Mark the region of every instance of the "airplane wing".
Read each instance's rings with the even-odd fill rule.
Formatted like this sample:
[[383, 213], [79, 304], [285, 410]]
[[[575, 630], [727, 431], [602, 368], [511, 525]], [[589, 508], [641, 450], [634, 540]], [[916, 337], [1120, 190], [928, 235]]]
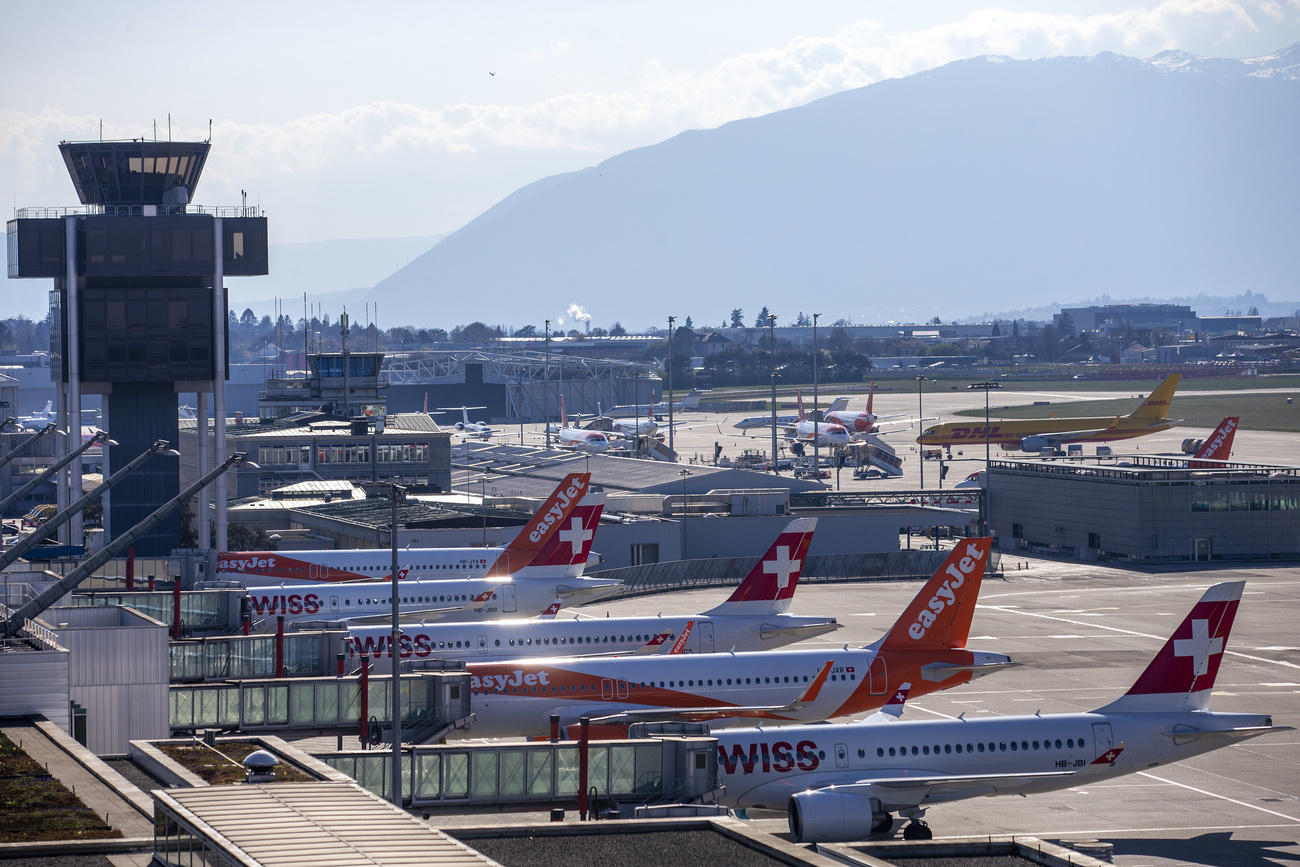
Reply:
[[980, 774], [962, 775], [940, 774], [925, 770], [895, 772], [889, 776], [869, 777], [853, 783], [831, 786], [818, 791], [832, 791], [842, 794], [860, 795], [864, 798], [876, 798], [889, 809], [897, 809], [903, 806], [918, 806], [925, 803], [952, 800], [996, 794], [1000, 791], [1014, 791], [1024, 783], [1070, 777], [1079, 772], [1072, 770], [1021, 773]]
[[701, 722], [718, 719], [741, 718], [763, 718], [780, 717], [802, 708], [815, 701], [830, 672], [833, 662], [828, 660], [806, 690], [795, 700], [784, 705], [754, 706], [711, 706], [631, 709], [593, 719], [593, 721], [612, 723], [626, 723], [660, 721], [678, 721]]

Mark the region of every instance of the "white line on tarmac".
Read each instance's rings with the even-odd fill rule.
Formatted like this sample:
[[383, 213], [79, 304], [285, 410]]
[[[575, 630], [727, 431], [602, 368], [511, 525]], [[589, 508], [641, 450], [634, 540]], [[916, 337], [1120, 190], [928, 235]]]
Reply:
[[1137, 772], [1138, 775], [1154, 780], [1189, 790], [1204, 795], [1229, 802], [1234, 804], [1288, 820], [1290, 822], [1300, 824], [1300, 817], [1295, 817], [1251, 804], [1216, 793], [1164, 778], [1156, 776], [1147, 772]]
[[[1112, 632], [1148, 638], [1159, 641], [1166, 641], [1169, 636], [1160, 636], [1106, 625], [1093, 622], [1081, 622], [1062, 617], [1026, 611], [1000, 606], [984, 606], [990, 609], [1004, 613], [1035, 617], [1063, 622], [1078, 626], [1087, 626]], [[1300, 665], [1280, 660], [1275, 660], [1235, 651], [1225, 650], [1224, 654], [1259, 662], [1272, 664], [1292, 669], [1300, 670]]]
[[[1294, 827], [1286, 824], [1260, 824], [1258, 825], [1230, 825], [1212, 826], [1208, 825], [1130, 828], [1108, 829], [1076, 829], [1049, 831], [1038, 831], [1018, 832], [1018, 835], [1032, 836], [1044, 839], [1051, 837], [1071, 837], [1083, 835], [1096, 836], [1139, 833], [1191, 831], [1240, 830], [1256, 830]], [[948, 836], [935, 836], [933, 840], [960, 839], [969, 839], [969, 835]]]

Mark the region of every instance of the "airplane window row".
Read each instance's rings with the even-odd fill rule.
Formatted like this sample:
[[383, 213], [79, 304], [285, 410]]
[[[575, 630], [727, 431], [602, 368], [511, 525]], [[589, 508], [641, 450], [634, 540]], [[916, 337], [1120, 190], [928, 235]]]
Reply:
[[[1032, 740], [987, 742], [987, 747], [984, 742], [963, 744], [959, 743], [954, 744], [916, 745], [895, 747], [891, 746], [887, 748], [887, 756], [909, 756], [921, 755], [957, 754], [968, 753], [1033, 751], [1086, 748], [1086, 741], [1082, 738], [1067, 738], [1064, 743], [1059, 738], [1054, 740]], [[877, 746], [876, 751], [878, 757], [886, 757], [886, 748]], [[865, 756], [865, 750], [859, 749], [859, 757]]]
[[[469, 601], [472, 597], [462, 594], [458, 594], [433, 596], [401, 597], [401, 603], [406, 604]], [[357, 601], [358, 606], [365, 605], [391, 604], [391, 597], [387, 598], [372, 598], [362, 599]], [[351, 600], [344, 599], [344, 606], [351, 606]], [[496, 598], [495, 593], [491, 598]]]
[[[586, 644], [640, 642], [649, 641], [652, 636], [648, 634], [644, 635], [633, 635], [577, 636], [561, 636], [553, 638], [532, 638], [508, 639], [509, 646], [555, 645], [570, 644]], [[496, 646], [500, 646], [499, 639]]]
[[[719, 677], [678, 680], [667, 680], [643, 682], [631, 682], [617, 681], [621, 690], [627, 687], [643, 689], [664, 688], [694, 688], [710, 686], [742, 686], [742, 678], [723, 678]], [[575, 686], [570, 690], [564, 686], [544, 685], [527, 687], [507, 687], [504, 692], [508, 694], [552, 694], [570, 692], [586, 692], [586, 686]], [[797, 684], [810, 682], [811, 677], [807, 675], [773, 676], [743, 678], [743, 685]], [[477, 691], [481, 694], [503, 691], [495, 687], [482, 687]], [[842, 678], [846, 680], [856, 675], [846, 676]]]

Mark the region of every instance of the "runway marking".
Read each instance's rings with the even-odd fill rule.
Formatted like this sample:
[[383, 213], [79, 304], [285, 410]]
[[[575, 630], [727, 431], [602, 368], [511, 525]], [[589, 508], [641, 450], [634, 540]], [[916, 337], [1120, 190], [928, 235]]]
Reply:
[[1139, 771], [1137, 775], [1162, 782], [1198, 793], [1285, 819], [1296, 824], [1300, 824], [1300, 817], [1294, 817], [1219, 794], [1185, 784], [1159, 777], [1147, 772]]
[[[1097, 836], [1122, 834], [1203, 830], [1207, 831], [1218, 830], [1259, 830], [1294, 827], [1287, 824], [1260, 824], [1258, 825], [1228, 825], [1214, 826], [1208, 825], [1099, 829], [1076, 829], [1049, 831], [1036, 831], [1018, 832], [1018, 835], [1032, 836], [1044, 839], [1051, 837], [1071, 837], [1081, 835]], [[959, 835], [955, 836], [935, 836], [933, 840], [960, 839], [969, 839], [969, 835]]]
[[[1112, 586], [1081, 588], [1072, 588], [1075, 592], [1084, 593], [1102, 592], [1113, 593], [1133, 593], [1166, 590], [1191, 590], [1204, 591], [1207, 586], [1199, 583], [1185, 583], [1169, 585], [1143, 585], [1134, 587]], [[987, 600], [1033, 595], [1038, 595], [1043, 592], [1041, 587], [1036, 589], [1002, 593], [983, 593], [980, 598]], [[1283, 587], [1294, 589], [1296, 585], [1292, 582], [1266, 582], [1252, 579], [1252, 587]], [[1065, 572], [1049, 580], [1062, 580], [1071, 576]], [[1245, 590], [1247, 594], [1260, 594], [1261, 590]], [[1117, 570], [1116, 577], [1120, 577], [1122, 573]]]
[[[984, 606], [993, 610], [1058, 621], [1080, 626], [1087, 626], [1117, 633], [1147, 638], [1158, 641], [1166, 641], [1169, 636], [1161, 636], [1095, 623], [1084, 623], [1065, 618], [1052, 615], [1020, 610], [1013, 610], [1013, 606]], [[1272, 664], [1292, 669], [1300, 670], [1300, 665], [1280, 660], [1275, 660], [1244, 653], [1237, 651], [1225, 650], [1224, 654], [1259, 662]]]

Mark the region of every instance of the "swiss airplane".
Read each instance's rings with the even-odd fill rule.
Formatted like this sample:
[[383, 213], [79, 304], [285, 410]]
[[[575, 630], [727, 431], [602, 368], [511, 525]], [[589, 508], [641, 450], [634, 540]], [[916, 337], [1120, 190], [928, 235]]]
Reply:
[[607, 435], [601, 431], [571, 427], [565, 409], [564, 396], [560, 396], [560, 412], [561, 424], [552, 432], [558, 437], [561, 448], [565, 448], [592, 453], [599, 453], [607, 451], [610, 444]]
[[849, 433], [843, 424], [827, 421], [815, 422], [806, 420], [801, 391], [797, 391], [797, 419], [794, 425], [787, 428], [786, 437], [802, 443], [812, 444], [815, 437], [817, 446], [846, 446], [849, 441]]
[[[411, 577], [400, 582], [399, 615], [455, 622], [488, 620], [503, 617], [543, 613], [557, 598], [570, 606], [608, 596], [625, 586], [621, 580], [592, 578], [568, 574], [572, 567], [586, 565], [604, 502], [583, 502], [573, 509], [570, 528], [550, 536], [530, 568], [514, 576], [425, 580]], [[264, 626], [274, 624], [276, 616], [284, 615], [287, 624], [299, 621], [387, 622], [391, 616], [391, 580], [251, 587], [247, 592], [251, 615]]]
[[[792, 615], [788, 612], [813, 535], [816, 518], [796, 518], [787, 525], [727, 600], [699, 615], [535, 620], [504, 620], [489, 624], [466, 625], [413, 623], [401, 625], [399, 655], [403, 658], [440, 658], [480, 660], [551, 656], [559, 652], [579, 656], [647, 652], [646, 643], [664, 636], [653, 648], [654, 652], [681, 653], [710, 653], [719, 648], [746, 651], [777, 647], [833, 631], [841, 627], [834, 617]], [[385, 626], [355, 626], [350, 629], [351, 654], [368, 653], [375, 657], [391, 656], [391, 631]]]
[[[504, 547], [470, 548], [407, 548], [399, 550], [399, 579], [421, 578], [440, 579], [490, 577], [506, 575], [527, 576], [532, 568], [550, 576], [576, 577], [581, 574], [586, 561], [566, 566], [533, 565], [552, 534], [569, 539], [574, 532], [583, 532], [581, 522], [573, 524], [572, 513], [589, 489], [590, 473], [572, 473], [564, 477], [548, 499], [512, 541]], [[259, 551], [221, 552], [218, 556], [215, 578], [242, 582], [246, 587], [279, 585], [285, 583], [325, 583], [390, 580], [392, 559], [389, 549], [355, 549], [349, 550]]]
[[1004, 654], [969, 650], [964, 647], [990, 551], [989, 537], [961, 541], [887, 634], [867, 647], [694, 654], [604, 658], [558, 658], [470, 664], [474, 736], [529, 736], [547, 733], [552, 712], [567, 726], [587, 715], [597, 722], [619, 724], [659, 720], [731, 721], [758, 718], [777, 724], [820, 721], [880, 708], [902, 682], [911, 682], [919, 695], [956, 686], [1014, 663]]
[[931, 831], [922, 818], [928, 805], [981, 796], [1036, 793], [1086, 785], [1187, 758], [1290, 727], [1273, 725], [1271, 715], [1209, 712], [1208, 703], [1245, 582], [1226, 582], [1209, 588], [1124, 696], [1091, 712], [891, 722], [878, 714], [864, 722], [830, 726], [797, 726], [778, 730], [738, 729], [717, 732], [720, 766], [726, 781], [724, 800], [732, 807], [787, 808], [791, 833], [797, 842], [855, 841], [893, 830], [893, 811], [911, 820], [903, 832], [906, 839], [931, 839]]

